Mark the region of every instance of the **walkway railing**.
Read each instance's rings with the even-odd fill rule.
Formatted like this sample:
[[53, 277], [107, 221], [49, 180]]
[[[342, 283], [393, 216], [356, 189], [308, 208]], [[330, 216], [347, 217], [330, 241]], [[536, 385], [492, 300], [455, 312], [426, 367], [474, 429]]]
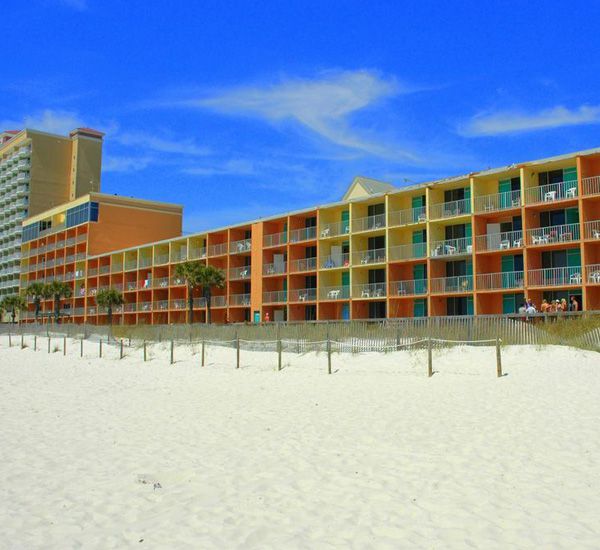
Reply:
[[476, 277], [477, 290], [494, 290], [507, 289], [522, 288], [524, 284], [524, 271], [514, 271], [512, 272], [501, 272], [482, 274], [478, 274]]
[[577, 180], [569, 181], [530, 187], [525, 189], [525, 200], [526, 205], [547, 202], [551, 202], [559, 200], [572, 199], [576, 198], [578, 194], [577, 184]]
[[443, 256], [467, 255], [472, 253], [472, 237], [465, 237], [465, 238], [442, 240], [444, 241], [433, 241], [430, 246], [431, 255], [432, 257]]
[[460, 276], [437, 278], [430, 279], [431, 294], [460, 293], [469, 292], [473, 290], [473, 279], [472, 275], [465, 275]]
[[470, 199], [462, 199], [460, 200], [434, 204], [430, 205], [430, 215], [431, 219], [439, 219], [448, 218], [472, 213], [471, 212], [471, 206]]
[[527, 230], [527, 245], [541, 245], [565, 242], [576, 241], [580, 239], [580, 224], [578, 223], [552, 226], [530, 229]]
[[510, 209], [520, 207], [521, 203], [521, 195], [520, 191], [508, 191], [504, 192], [475, 197], [474, 201], [475, 205], [475, 212], [500, 211], [498, 210]]
[[547, 268], [528, 270], [528, 287], [540, 286], [538, 287], [553, 286], [582, 285], [582, 273], [581, 266]]
[[523, 232], [520, 230], [516, 231], [495, 233], [476, 236], [476, 252], [501, 250], [505, 250], [513, 248], [523, 248]]
[[427, 222], [426, 207], [417, 207], [408, 209], [393, 211], [393, 210], [389, 212], [389, 225], [391, 226], [406, 225], [418, 223], [422, 223]]

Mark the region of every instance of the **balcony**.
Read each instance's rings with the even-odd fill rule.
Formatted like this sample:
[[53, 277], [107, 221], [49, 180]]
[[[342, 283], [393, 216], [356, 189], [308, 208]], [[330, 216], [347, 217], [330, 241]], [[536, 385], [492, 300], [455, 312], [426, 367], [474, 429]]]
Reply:
[[290, 302], [309, 302], [316, 301], [317, 293], [316, 288], [309, 288], [307, 289], [295, 289], [289, 291], [290, 297]]
[[324, 287], [319, 290], [319, 296], [321, 300], [348, 300], [350, 297], [350, 287], [343, 285], [341, 286], [334, 286]]
[[436, 241], [432, 242], [430, 247], [431, 257], [442, 257], [453, 256], [470, 255], [472, 252], [472, 237], [465, 237], [465, 238], [442, 240], [444, 241]]
[[358, 299], [386, 298], [386, 283], [381, 283], [373, 283], [354, 285], [353, 288], [353, 298]]
[[287, 291], [271, 291], [263, 292], [263, 303], [266, 304], [279, 303], [283, 303], [287, 301]]
[[503, 272], [483, 274], [478, 274], [476, 277], [477, 290], [491, 290], [512, 289], [523, 288], [524, 284], [524, 271], [515, 271], [513, 272]]
[[219, 244], [210, 245], [208, 248], [208, 255], [209, 257], [213, 257], [225, 255], [227, 254], [228, 248], [227, 243], [217, 243]]
[[169, 304], [168, 300], [158, 300], [153, 303], [153, 310], [156, 311], [166, 311], [168, 308]]
[[390, 247], [389, 254], [389, 262], [395, 261], [425, 258], [427, 254], [427, 243], [413, 243], [409, 244], [399, 245]]
[[521, 195], [520, 191], [509, 191], [500, 193], [475, 197], [474, 201], [475, 211], [476, 213], [485, 212], [491, 212], [509, 209], [518, 208], [521, 206]]
[[470, 199], [462, 199], [460, 200], [447, 202], [434, 204], [430, 205], [430, 215], [431, 219], [442, 219], [471, 214], [471, 206]]
[[223, 295], [224, 296], [212, 296], [211, 299], [211, 307], [218, 308], [227, 306], [227, 297]]
[[189, 260], [205, 258], [206, 256], [206, 248], [202, 247], [198, 248], [190, 248], [189, 253]]
[[321, 258], [320, 263], [321, 269], [329, 269], [344, 268], [349, 267], [350, 263], [350, 256], [347, 252], [343, 254], [332, 255], [326, 256]]
[[464, 275], [460, 276], [446, 277], [438, 278], [434, 278], [430, 280], [431, 289], [430, 290], [431, 294], [438, 294], [461, 293], [471, 292], [473, 289], [473, 279], [472, 275]]
[[230, 296], [229, 303], [230, 306], [237, 306], [246, 307], [250, 306], [250, 294], [234, 294]]
[[582, 191], [584, 196], [599, 195], [600, 193], [600, 176], [595, 176], [591, 177], [583, 178], [582, 183]]
[[153, 279], [152, 284], [153, 288], [157, 289], [160, 288], [168, 288], [169, 284], [169, 277], [159, 277], [161, 278], [157, 278]]
[[150, 267], [152, 264], [152, 259], [151, 257], [141, 256], [139, 259], [139, 268]]
[[373, 249], [367, 250], [357, 251], [353, 253], [353, 263], [355, 266], [364, 265], [369, 265], [373, 264], [382, 263], [386, 261], [386, 248], [381, 248], [379, 249]]
[[[137, 268], [137, 260], [129, 260], [125, 262], [125, 271], [129, 271], [136, 270]], [[168, 257], [166, 254], [165, 256], [166, 259], [162, 262], [159, 261], [159, 257], [155, 258], [157, 259], [157, 263], [165, 263], [168, 261]]]
[[343, 221], [339, 222], [329, 223], [322, 224], [320, 232], [320, 238], [322, 239], [334, 237], [344, 235], [348, 235], [350, 232], [350, 228], [349, 221]]
[[531, 245], [535, 246], [540, 245], [544, 245], [576, 241], [580, 239], [580, 227], [579, 222], [575, 224], [570, 224], [544, 227], [542, 228], [536, 228], [527, 230], [527, 235], [526, 239], [527, 245]]
[[397, 296], [402, 296], [423, 295], [427, 293], [427, 279], [418, 279], [414, 280], [407, 280], [391, 281], [389, 291], [390, 297]]
[[523, 232], [520, 230], [517, 231], [493, 233], [492, 234], [480, 235], [476, 237], [476, 252], [484, 252], [500, 250], [518, 249], [523, 247]]
[[584, 238], [587, 239], [600, 240], [600, 220], [595, 220], [593, 221], [589, 221], [584, 223]]
[[186, 282], [184, 277], [178, 276], [172, 276], [170, 280], [170, 285], [173, 286], [182, 286], [186, 285]]
[[310, 227], [306, 228], [296, 229], [290, 231], [290, 243], [294, 243], [312, 240], [316, 239], [316, 227]]
[[581, 266], [572, 266], [570, 267], [546, 268], [530, 270], [528, 272], [528, 287], [564, 286], [571, 285], [582, 285]]
[[230, 243], [229, 250], [230, 254], [237, 254], [246, 253], [251, 251], [251, 239], [244, 239], [242, 240], [234, 241]]
[[[186, 248], [179, 248], [181, 249], [171, 251], [170, 261], [176, 263], [174, 262], [179, 262], [186, 261], [188, 257]], [[141, 260], [140, 263], [140, 267], [142, 267], [141, 264]]]
[[[206, 308], [206, 297], [193, 298], [193, 305], [194, 309], [199, 308]], [[189, 307], [186, 300], [173, 300], [172, 303], [173, 304], [172, 309], [185, 309]]]
[[578, 194], [577, 181], [570, 181], [550, 184], [539, 186], [530, 187], [525, 190], [526, 205], [538, 204], [563, 200], [571, 200], [576, 198]]
[[270, 247], [283, 246], [287, 244], [287, 232], [276, 233], [272, 234], [264, 235], [263, 239], [263, 243], [264, 247]]
[[389, 225], [392, 226], [407, 225], [427, 222], [426, 207], [419, 207], [417, 208], [412, 208], [403, 210], [391, 211], [389, 213]]
[[243, 266], [239, 267], [229, 268], [229, 280], [242, 280], [249, 279], [251, 275], [251, 266]]
[[312, 271], [316, 270], [317, 266], [317, 257], [312, 258], [298, 259], [290, 262], [290, 272], [294, 273]]
[[587, 264], [586, 267], [586, 280], [588, 284], [600, 284], [600, 264]]
[[263, 265], [263, 275], [268, 276], [275, 276], [285, 274], [287, 271], [287, 265], [286, 261], [281, 263], [269, 263]]
[[370, 216], [354, 219], [352, 223], [353, 231], [357, 233], [360, 232], [373, 231], [377, 230], [384, 229], [386, 225], [386, 217], [385, 213], [381, 214]]

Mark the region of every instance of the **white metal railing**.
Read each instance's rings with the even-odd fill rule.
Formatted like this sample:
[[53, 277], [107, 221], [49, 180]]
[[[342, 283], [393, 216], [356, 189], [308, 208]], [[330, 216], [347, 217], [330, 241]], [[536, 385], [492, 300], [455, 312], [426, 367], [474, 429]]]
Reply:
[[316, 239], [316, 227], [315, 226], [311, 227], [304, 228], [291, 230], [290, 233], [290, 243], [293, 243]]
[[460, 200], [452, 201], [434, 204], [430, 205], [430, 218], [435, 219], [446, 218], [469, 214], [471, 213], [471, 206], [470, 199], [462, 199]]
[[140, 268], [149, 267], [152, 265], [152, 258], [149, 256], [140, 256], [139, 259], [139, 266]]
[[317, 288], [306, 288], [304, 289], [294, 289], [289, 291], [289, 298], [290, 302], [300, 302], [315, 301], [317, 296]]
[[519, 190], [514, 191], [509, 191], [481, 196], [476, 196], [474, 200], [475, 212], [480, 212], [495, 211], [514, 208], [521, 206], [521, 194]]
[[417, 279], [413, 280], [408, 280], [390, 281], [389, 290], [390, 297], [395, 296], [399, 296], [422, 295], [427, 293], [427, 279]]
[[473, 279], [472, 275], [464, 275], [460, 276], [447, 277], [437, 278], [430, 279], [430, 292], [433, 294], [458, 293], [469, 292], [473, 290]]
[[[128, 271], [137, 269], [137, 260], [129, 260], [125, 262], [125, 271]], [[168, 260], [168, 255], [167, 257], [167, 262]]]
[[245, 307], [250, 306], [250, 294], [234, 294], [229, 296], [229, 302], [230, 306], [241, 306]]
[[224, 294], [219, 296], [212, 296], [211, 299], [211, 307], [216, 307], [214, 308], [222, 307], [226, 307], [227, 305], [227, 298]]
[[586, 265], [586, 277], [587, 283], [592, 284], [600, 284], [600, 263], [595, 264], [590, 264]]
[[137, 310], [140, 312], [148, 312], [152, 311], [152, 302], [149, 301], [139, 302], [138, 305]]
[[505, 289], [522, 288], [524, 285], [524, 271], [514, 271], [512, 272], [503, 272], [480, 274], [476, 275], [476, 284], [478, 290], [494, 290]]
[[[193, 301], [193, 307], [196, 308], [202, 308], [206, 307], [206, 298], [204, 297], [200, 297], [198, 298], [194, 298]], [[183, 307], [175, 307], [175, 309], [184, 309], [188, 307], [187, 302], [186, 300], [175, 300], [175, 302], [183, 302]]]
[[577, 180], [564, 182], [554, 183], [538, 186], [529, 187], [525, 191], [526, 204], [533, 204], [547, 202], [552, 202], [557, 200], [572, 199], [577, 197], [578, 193], [577, 184]]
[[319, 296], [321, 300], [346, 300], [350, 298], [350, 286], [341, 285], [339, 286], [331, 286], [323, 287], [319, 289]]
[[238, 280], [249, 279], [251, 275], [251, 266], [242, 266], [240, 267], [234, 267], [229, 269], [229, 280]]
[[375, 215], [353, 219], [352, 223], [352, 227], [354, 232], [360, 232], [376, 230], [385, 228], [386, 224], [386, 217], [385, 213]]
[[294, 260], [290, 262], [290, 272], [303, 272], [316, 270], [317, 266], [317, 260], [316, 256], [311, 258], [307, 258]]
[[430, 252], [432, 257], [472, 254], [472, 237], [463, 237], [465, 238], [452, 239], [437, 241], [433, 241], [430, 246]]
[[589, 221], [584, 223], [584, 238], [587, 239], [600, 240], [600, 220]]
[[251, 239], [244, 239], [242, 240], [234, 241], [230, 243], [229, 250], [230, 254], [238, 254], [247, 252], [251, 251]]
[[419, 207], [415, 208], [411, 208], [402, 210], [390, 211], [389, 214], [389, 225], [391, 226], [415, 224], [416, 223], [422, 223], [427, 221], [426, 207]]
[[600, 194], [600, 176], [593, 176], [591, 177], [583, 178], [582, 183], [582, 191], [583, 195], [596, 195]]
[[197, 247], [195, 248], [190, 248], [189, 253], [189, 258], [192, 259], [198, 259], [205, 258], [206, 256], [206, 248], [202, 247], [198, 248]]
[[[183, 247], [176, 250], [175, 249], [171, 251], [171, 262], [175, 262], [186, 261], [188, 257], [187, 252], [187, 247]], [[141, 262], [140, 265], [141, 267]]]
[[382, 282], [380, 283], [369, 283], [363, 284], [353, 285], [353, 298], [363, 299], [366, 298], [386, 298], [386, 283]]
[[123, 308], [124, 312], [128, 313], [135, 312], [137, 309], [137, 304], [134, 302], [124, 303]]
[[493, 233], [484, 235], [480, 235], [476, 237], [476, 248], [477, 252], [500, 250], [515, 248], [522, 248], [524, 244], [523, 241], [523, 232], [519, 230], [517, 231]]
[[158, 311], [164, 311], [168, 309], [169, 305], [169, 304], [168, 300], [159, 300], [153, 302], [153, 310]]
[[574, 285], [578, 285], [582, 283], [581, 266], [573, 266], [569, 267], [545, 268], [540, 269], [528, 270], [528, 287], [539, 286], [553, 286]]
[[279, 303], [286, 302], [287, 298], [287, 291], [280, 290], [282, 291], [269, 291], [263, 292], [263, 303]]
[[353, 265], [367, 265], [369, 264], [385, 262], [386, 258], [386, 248], [380, 248], [378, 249], [373, 249], [367, 250], [357, 251], [353, 253]]
[[348, 267], [350, 264], [350, 257], [349, 253], [342, 253], [344, 254], [334, 255], [335, 256], [330, 255], [322, 257], [320, 261], [320, 269], [331, 269], [335, 268]]
[[279, 246], [287, 244], [287, 232], [281, 232], [277, 233], [269, 234], [263, 236], [263, 246], [268, 247]]
[[276, 275], [285, 274], [287, 270], [287, 262], [282, 262], [280, 263], [269, 263], [263, 265], [263, 275]]
[[169, 284], [169, 277], [161, 277], [153, 279], [152, 284], [153, 288], [168, 288]]
[[321, 239], [342, 235], [346, 235], [350, 233], [350, 221], [339, 221], [341, 222], [325, 223], [321, 224], [321, 228], [319, 234]]
[[212, 257], [217, 256], [226, 255], [228, 250], [227, 243], [217, 243], [219, 244], [214, 244], [209, 246], [208, 249], [208, 256]]
[[389, 250], [389, 261], [407, 260], [412, 259], [425, 258], [427, 255], [427, 244], [423, 242], [424, 243], [415, 243], [392, 246]]
[[170, 281], [170, 285], [175, 286], [182, 286], [186, 285], [186, 281], [184, 277], [175, 275], [171, 277]]
[[579, 222], [575, 224], [568, 224], [529, 229], [527, 231], [527, 245], [539, 245], [574, 241], [580, 239], [580, 227]]

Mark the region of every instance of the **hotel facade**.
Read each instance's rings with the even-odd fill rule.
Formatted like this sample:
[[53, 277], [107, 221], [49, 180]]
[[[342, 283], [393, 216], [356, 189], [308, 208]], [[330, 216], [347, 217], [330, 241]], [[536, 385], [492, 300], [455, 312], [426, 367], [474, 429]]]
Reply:
[[[456, 315], [515, 314], [525, 298], [535, 301], [575, 297], [583, 310], [600, 310], [600, 148], [401, 188], [366, 178], [355, 178], [342, 201], [189, 235], [181, 236], [182, 207], [92, 193], [24, 220], [19, 282], [22, 290], [33, 282], [67, 281], [74, 295], [63, 303], [63, 312], [72, 322], [107, 323], [107, 313], [97, 306], [94, 296], [102, 288], [114, 288], [122, 292], [126, 303], [114, 313], [114, 322], [125, 324], [185, 323], [189, 289], [176, 274], [176, 266], [183, 261], [196, 261], [222, 269], [226, 275], [226, 288], [214, 290], [211, 304], [214, 323], [236, 322], [373, 319]], [[206, 321], [206, 301], [196, 289], [193, 296], [196, 322]], [[33, 322], [33, 303], [21, 318]], [[43, 306], [45, 313], [53, 309], [49, 300]]]

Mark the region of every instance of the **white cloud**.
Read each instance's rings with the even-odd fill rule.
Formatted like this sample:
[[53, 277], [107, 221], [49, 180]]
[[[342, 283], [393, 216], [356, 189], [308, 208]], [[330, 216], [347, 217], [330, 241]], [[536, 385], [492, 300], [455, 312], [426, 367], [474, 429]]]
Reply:
[[253, 116], [272, 123], [294, 121], [330, 142], [340, 146], [356, 149], [377, 156], [414, 161], [418, 158], [410, 151], [389, 145], [363, 129], [354, 128], [349, 121], [351, 116], [387, 98], [410, 91], [393, 80], [383, 78], [372, 71], [357, 70], [325, 73], [314, 79], [289, 78], [275, 84], [237, 87], [211, 95], [161, 103], [162, 106], [172, 106], [206, 109], [228, 114]]
[[113, 139], [126, 146], [130, 146], [160, 152], [193, 156], [205, 156], [211, 153], [210, 149], [197, 145], [193, 140], [185, 139], [173, 140], [163, 137], [157, 133], [135, 132], [127, 132], [123, 133], [118, 133], [113, 136]]
[[118, 156], [105, 156], [102, 163], [102, 168], [103, 172], [126, 172], [139, 171], [144, 169], [154, 160], [150, 157], [140, 157]]
[[212, 163], [202, 166], [194, 166], [182, 169], [182, 173], [203, 177], [210, 177], [220, 175], [235, 175], [239, 176], [256, 174], [255, 165], [252, 161], [244, 159], [232, 159], [221, 162]]
[[65, 135], [75, 128], [84, 126], [81, 120], [76, 113], [69, 111], [57, 111], [48, 109], [32, 115], [25, 116], [22, 120], [8, 120], [0, 121], [0, 128], [20, 129], [25, 128], [35, 129], [46, 132]]
[[490, 136], [521, 133], [568, 126], [595, 124], [600, 123], [600, 106], [592, 106], [584, 105], [574, 109], [569, 109], [563, 106], [558, 106], [532, 113], [509, 111], [490, 113], [482, 113], [475, 116], [465, 125], [459, 128], [459, 134], [470, 137]]

